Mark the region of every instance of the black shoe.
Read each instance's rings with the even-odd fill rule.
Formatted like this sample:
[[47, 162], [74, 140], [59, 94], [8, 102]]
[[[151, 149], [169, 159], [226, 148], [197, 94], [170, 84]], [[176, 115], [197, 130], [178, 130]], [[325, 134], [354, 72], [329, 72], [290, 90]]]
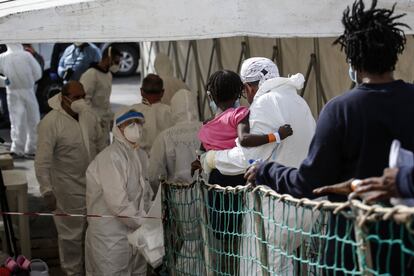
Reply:
[[16, 154], [18, 153], [11, 152], [10, 155], [11, 155], [13, 159], [17, 160], [18, 159], [24, 159], [25, 157], [25, 155], [21, 154]]
[[10, 122], [8, 121], [4, 121], [0, 122], [0, 129], [10, 129]]
[[26, 154], [25, 153], [24, 158], [30, 160], [34, 160], [35, 158], [35, 154]]

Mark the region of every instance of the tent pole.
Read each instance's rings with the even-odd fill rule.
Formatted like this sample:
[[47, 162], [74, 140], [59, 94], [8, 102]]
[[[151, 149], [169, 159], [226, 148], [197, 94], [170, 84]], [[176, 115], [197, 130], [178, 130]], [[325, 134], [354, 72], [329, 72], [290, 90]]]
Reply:
[[236, 71], [236, 72], [240, 72], [242, 62], [246, 55], [245, 53], [246, 51], [246, 45], [245, 41], [242, 41], [241, 44], [241, 51], [238, 64]]
[[216, 55], [217, 59], [218, 69], [221, 70], [224, 68], [222, 61], [221, 45], [220, 40], [216, 38], [215, 40], [214, 38], [214, 42], [216, 45]]
[[189, 64], [189, 61], [191, 49], [192, 41], [189, 41], [186, 57], [185, 69], [184, 72], [183, 80], [185, 83], [187, 76]]
[[313, 40], [314, 44], [315, 62], [315, 74], [316, 86], [316, 90], [317, 112], [318, 117], [319, 115], [322, 107], [321, 90], [321, 85], [322, 87], [320, 76], [320, 64], [319, 45], [319, 40], [318, 38], [314, 38]]
[[213, 62], [214, 54], [216, 51], [216, 44], [213, 39], [213, 44], [210, 55], [209, 61], [209, 65], [208, 67], [206, 79], [208, 79], [211, 73]]
[[246, 53], [245, 51], [246, 56], [245, 57], [246, 59], [251, 57], [251, 54], [249, 41], [249, 37], [245, 36], [244, 39], [246, 47]]
[[150, 64], [152, 63], [150, 62], [151, 58], [152, 50], [153, 46], [153, 42], [150, 42], [150, 47], [148, 53], [148, 61], [146, 69], [146, 73], [148, 73]]
[[327, 98], [323, 87], [322, 80], [320, 62], [320, 53], [319, 38], [314, 38], [314, 48], [316, 57], [315, 64], [315, 70], [317, 86], [317, 97], [318, 117], [323, 105], [327, 102]]
[[276, 58], [278, 59], [274, 62], [278, 65], [279, 71], [281, 76], [284, 76], [283, 71], [284, 73], [283, 64], [283, 60], [282, 43], [280, 38], [277, 38], [276, 41], [277, 49], [277, 53]]
[[155, 44], [155, 50], [157, 54], [160, 52], [160, 48], [159, 41], [156, 41]]
[[316, 60], [315, 54], [311, 54], [310, 59], [307, 70], [305, 77], [305, 81], [304, 86], [300, 93], [300, 96], [303, 97], [304, 97], [307, 86], [312, 70], [313, 67], [315, 63], [315, 58]]
[[203, 111], [205, 107], [200, 105], [200, 101], [202, 97], [202, 91], [204, 90], [205, 84], [205, 83], [202, 76], [201, 69], [199, 61], [198, 53], [197, 42], [193, 40], [190, 45], [193, 49], [194, 60], [195, 60], [197, 84], [198, 96], [198, 102], [199, 116], [203, 122], [204, 120], [204, 113]]
[[183, 79], [184, 79], [183, 76], [180, 65], [179, 60], [178, 53], [178, 49], [177, 42], [175, 41], [172, 42], [172, 46], [174, 53], [175, 62], [176, 70], [176, 74], [178, 78]]
[[167, 54], [169, 57], [171, 53], [172, 41], [169, 41], [167, 50]]

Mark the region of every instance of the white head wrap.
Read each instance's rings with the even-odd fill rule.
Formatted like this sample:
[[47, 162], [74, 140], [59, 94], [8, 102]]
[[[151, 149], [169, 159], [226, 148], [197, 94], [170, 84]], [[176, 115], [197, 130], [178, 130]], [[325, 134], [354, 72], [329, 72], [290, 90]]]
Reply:
[[240, 76], [243, 83], [247, 83], [259, 81], [259, 86], [265, 81], [269, 79], [275, 78], [280, 76], [278, 69], [274, 62], [267, 58], [259, 57], [253, 57], [255, 58], [250, 58], [244, 61], [241, 67]]

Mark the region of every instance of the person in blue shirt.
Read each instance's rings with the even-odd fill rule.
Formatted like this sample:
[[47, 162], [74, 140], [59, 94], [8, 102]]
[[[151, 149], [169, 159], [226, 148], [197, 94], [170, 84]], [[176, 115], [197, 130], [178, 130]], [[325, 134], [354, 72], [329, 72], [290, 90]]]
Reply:
[[94, 63], [98, 63], [101, 59], [101, 53], [100, 49], [91, 43], [74, 43], [68, 47], [67, 47], [59, 61], [58, 72], [59, 77], [65, 81], [74, 80], [79, 81], [82, 74]]
[[[282, 194], [289, 194], [299, 198], [303, 197], [314, 198], [318, 196], [312, 190], [352, 179], [363, 179], [374, 176], [381, 176], [388, 165], [389, 150], [393, 140], [398, 139], [406, 150], [414, 151], [414, 85], [394, 79], [393, 72], [399, 56], [404, 50], [406, 38], [402, 27], [409, 27], [397, 21], [404, 15], [395, 15], [393, 10], [378, 8], [376, 0], [372, 0], [372, 4], [367, 10], [362, 0], [356, 0], [351, 8], [346, 9], [343, 15], [342, 22], [345, 28], [344, 33], [335, 41], [345, 53], [350, 66], [350, 78], [358, 84], [355, 88], [328, 102], [321, 112], [314, 137], [311, 143], [308, 156], [298, 169], [288, 167], [275, 163], [264, 163], [253, 166], [247, 172], [245, 176], [249, 182], [267, 186]], [[359, 265], [352, 262], [352, 251], [347, 247], [343, 256], [334, 254], [334, 244], [330, 244], [326, 261], [328, 265], [342, 263], [350, 270]], [[338, 236], [345, 236], [344, 220], [331, 218], [330, 226], [332, 231], [338, 224]], [[393, 254], [391, 261], [396, 263], [390, 266], [394, 275], [401, 275], [400, 254]], [[333, 201], [346, 201], [346, 196], [331, 194], [327, 197]], [[385, 256], [387, 250], [381, 250], [381, 256]], [[387, 227], [384, 227], [384, 235], [388, 236]], [[377, 265], [384, 270], [385, 263]]]

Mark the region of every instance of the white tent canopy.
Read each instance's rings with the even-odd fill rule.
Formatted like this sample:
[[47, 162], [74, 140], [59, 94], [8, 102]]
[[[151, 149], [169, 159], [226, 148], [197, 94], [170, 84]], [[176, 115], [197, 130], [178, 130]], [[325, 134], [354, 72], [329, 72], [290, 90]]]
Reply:
[[[338, 35], [342, 30], [340, 22], [342, 11], [354, 0], [262, 0], [258, 1], [244, 0], [134, 0], [2, 0], [0, 4], [0, 42], [56, 42], [79, 41], [164, 41], [242, 36], [269, 37], [330, 37]], [[397, 2], [397, 13], [408, 13], [403, 21], [414, 27], [414, 7], [411, 0], [379, 0], [380, 6], [391, 7], [393, 3]]]

